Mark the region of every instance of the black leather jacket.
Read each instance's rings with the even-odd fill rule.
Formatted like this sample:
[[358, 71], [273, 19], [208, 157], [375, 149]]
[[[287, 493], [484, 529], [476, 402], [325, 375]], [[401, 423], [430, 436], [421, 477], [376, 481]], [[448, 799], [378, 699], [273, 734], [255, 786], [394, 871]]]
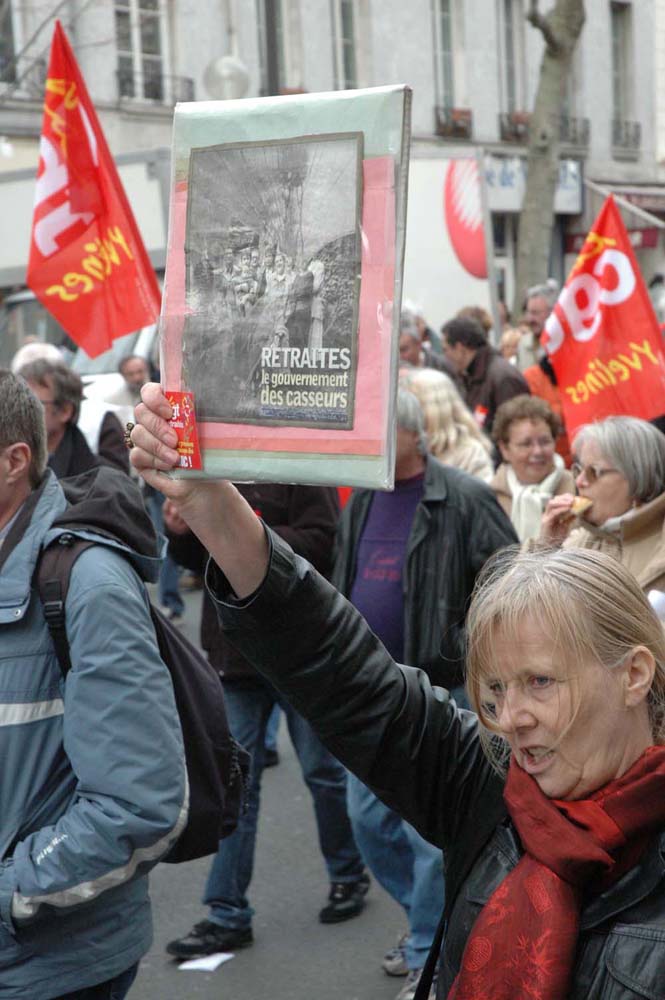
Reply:
[[[278, 536], [270, 534], [271, 554], [269, 573], [256, 593], [241, 603], [233, 600], [224, 577], [213, 563], [208, 565], [207, 582], [230, 640], [274, 683], [310, 722], [333, 754], [430, 841], [445, 850], [448, 923], [441, 958], [438, 998], [445, 998], [458, 971], [466, 940], [478, 913], [500, 881], [516, 864], [523, 850], [502, 802], [503, 782], [484, 757], [478, 737], [476, 716], [458, 709], [444, 689], [432, 687], [424, 671], [396, 665], [354, 608], [303, 560], [295, 556]], [[665, 834], [653, 841], [640, 863], [603, 894], [588, 898], [583, 906], [580, 938], [572, 986], [566, 1000], [665, 1000]]]
[[[477, 574], [490, 556], [499, 549], [518, 542], [514, 529], [490, 488], [480, 480], [427, 456], [423, 497], [415, 512], [409, 535], [403, 574], [404, 609], [404, 661], [427, 671], [433, 683], [452, 688], [463, 683], [463, 642], [464, 620]], [[346, 597], [350, 594], [355, 576], [358, 546], [374, 492], [359, 489], [353, 493], [343, 512], [338, 529], [332, 582]]]

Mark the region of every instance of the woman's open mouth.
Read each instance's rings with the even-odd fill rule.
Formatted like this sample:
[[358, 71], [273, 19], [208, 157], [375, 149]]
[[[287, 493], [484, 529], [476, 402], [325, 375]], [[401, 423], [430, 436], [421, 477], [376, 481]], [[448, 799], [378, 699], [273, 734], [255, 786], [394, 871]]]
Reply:
[[536, 774], [546, 769], [554, 755], [554, 751], [544, 747], [533, 747], [531, 748], [522, 748], [520, 751], [520, 763], [523, 769], [530, 774]]

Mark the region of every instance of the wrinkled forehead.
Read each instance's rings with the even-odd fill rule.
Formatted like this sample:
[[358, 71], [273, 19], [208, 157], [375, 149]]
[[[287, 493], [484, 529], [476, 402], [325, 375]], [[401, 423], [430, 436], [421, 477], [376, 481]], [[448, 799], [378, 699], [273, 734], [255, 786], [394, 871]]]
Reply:
[[574, 672], [576, 657], [562, 628], [557, 628], [541, 614], [536, 612], [526, 615], [496, 617], [484, 631], [479, 672], [481, 681], [496, 678], [506, 680], [523, 675], [556, 672], [557, 676], [570, 675]]

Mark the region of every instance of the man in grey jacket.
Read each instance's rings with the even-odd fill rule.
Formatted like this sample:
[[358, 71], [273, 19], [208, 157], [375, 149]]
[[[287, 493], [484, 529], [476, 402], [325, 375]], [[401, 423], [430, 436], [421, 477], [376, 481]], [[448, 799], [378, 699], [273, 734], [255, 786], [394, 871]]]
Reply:
[[0, 1000], [46, 1000], [88, 997], [93, 986], [95, 1000], [121, 1000], [132, 984], [139, 960], [150, 946], [152, 934], [147, 872], [170, 848], [186, 825], [188, 793], [181, 734], [169, 672], [160, 658], [141, 577], [155, 579], [159, 566], [154, 535], [136, 488], [126, 476], [104, 469], [112, 488], [100, 507], [115, 521], [127, 518], [132, 544], [123, 544], [88, 528], [81, 533], [98, 543], [81, 553], [72, 570], [65, 607], [72, 666], [64, 682], [32, 579], [40, 550], [68, 532], [65, 494], [47, 465], [43, 406], [20, 377], [0, 370], [0, 760]]

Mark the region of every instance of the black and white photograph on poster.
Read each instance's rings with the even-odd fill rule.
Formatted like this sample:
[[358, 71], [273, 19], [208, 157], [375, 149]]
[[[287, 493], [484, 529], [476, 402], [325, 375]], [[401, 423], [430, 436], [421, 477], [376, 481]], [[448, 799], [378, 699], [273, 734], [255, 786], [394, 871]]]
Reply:
[[265, 142], [220, 145], [191, 149], [189, 170], [185, 248], [187, 312], [182, 344], [184, 384], [195, 394], [198, 419], [210, 422], [251, 423], [344, 429], [353, 429], [361, 259], [362, 161], [362, 133], [339, 133]]

